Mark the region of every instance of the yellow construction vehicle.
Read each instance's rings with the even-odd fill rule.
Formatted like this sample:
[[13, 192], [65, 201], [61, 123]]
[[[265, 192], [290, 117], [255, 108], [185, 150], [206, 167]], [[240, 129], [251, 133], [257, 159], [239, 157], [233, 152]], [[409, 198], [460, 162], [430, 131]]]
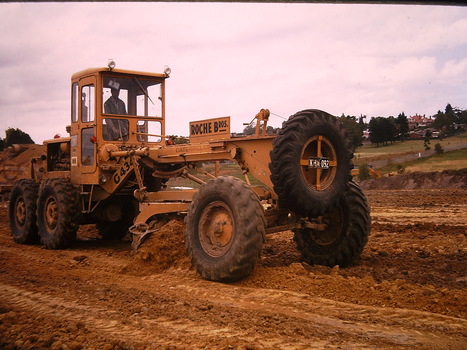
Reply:
[[[169, 68], [163, 73], [149, 73], [118, 69], [112, 63], [107, 67], [82, 70], [71, 77], [71, 122], [67, 129], [70, 136], [43, 141], [44, 153], [30, 162], [29, 176], [15, 182], [10, 194], [9, 217], [13, 239], [19, 243], [40, 243], [51, 250], [70, 247], [76, 239], [78, 226], [82, 224], [95, 224], [102, 237], [124, 237], [130, 228], [134, 239], [141, 239], [142, 227], [173, 213], [186, 213], [186, 251], [197, 271], [206, 279], [220, 281], [238, 280], [250, 274], [260, 255], [267, 234], [292, 229], [295, 233], [295, 240], [304, 260], [310, 264], [348, 266], [359, 256], [367, 241], [370, 228], [369, 205], [361, 189], [349, 179], [352, 155], [348, 137], [338, 119], [320, 110], [303, 110], [291, 116], [276, 135], [266, 135], [269, 111], [263, 108], [255, 117], [256, 127], [254, 135], [246, 137], [231, 137], [229, 116], [190, 122], [190, 143], [178, 145], [166, 131], [166, 82], [170, 74]], [[227, 176], [219, 176], [218, 165], [211, 174], [200, 168], [203, 163], [225, 161], [237, 163], [245, 176], [244, 180]], [[175, 190], [166, 187], [167, 181], [178, 176], [201, 186], [193, 189]], [[251, 186], [249, 176], [255, 177], [263, 185]], [[211, 177], [209, 181], [202, 180], [198, 173]]]
[[[382, 177], [382, 175], [380, 171], [375, 170], [371, 167], [368, 167], [368, 173], [371, 178], [374, 178], [378, 179]], [[360, 172], [359, 168], [355, 168], [351, 170], [351, 175], [354, 176], [359, 176]]]

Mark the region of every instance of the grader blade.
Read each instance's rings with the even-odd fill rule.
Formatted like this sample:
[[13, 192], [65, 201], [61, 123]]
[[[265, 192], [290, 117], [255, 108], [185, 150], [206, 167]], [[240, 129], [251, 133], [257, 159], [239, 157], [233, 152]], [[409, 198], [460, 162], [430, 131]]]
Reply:
[[156, 232], [159, 229], [151, 229], [149, 224], [144, 223], [140, 223], [134, 225], [129, 228], [129, 230], [132, 236], [132, 241], [131, 245], [134, 252], [136, 252], [141, 245], [150, 237], [152, 233]]

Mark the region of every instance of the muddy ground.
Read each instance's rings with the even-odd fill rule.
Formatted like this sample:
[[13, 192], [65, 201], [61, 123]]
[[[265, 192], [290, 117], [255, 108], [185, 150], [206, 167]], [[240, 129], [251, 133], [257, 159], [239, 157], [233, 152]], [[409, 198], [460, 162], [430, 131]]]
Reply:
[[6, 208], [0, 208], [0, 349], [297, 349], [467, 349], [467, 290], [466, 257], [467, 189], [410, 190], [366, 190], [371, 205], [373, 224], [369, 242], [356, 265], [345, 269], [310, 266], [300, 263], [290, 231], [269, 236], [263, 256], [252, 276], [240, 282], [229, 284], [215, 283], [203, 280], [191, 269], [183, 250], [182, 224], [175, 219], [158, 236], [157, 244], [152, 240], [147, 243], [146, 250], [132, 255], [129, 241], [101, 241], [91, 226], [80, 228], [77, 245], [72, 249], [57, 251], [46, 250], [39, 246], [16, 245], [9, 236]]

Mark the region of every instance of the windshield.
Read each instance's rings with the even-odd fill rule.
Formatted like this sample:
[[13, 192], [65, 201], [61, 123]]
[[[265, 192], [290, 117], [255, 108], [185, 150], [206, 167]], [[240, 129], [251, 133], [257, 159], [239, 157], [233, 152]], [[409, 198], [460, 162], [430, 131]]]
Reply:
[[103, 113], [115, 115], [129, 115], [151, 117], [162, 117], [161, 82], [142, 77], [126, 77], [104, 76], [103, 87]]

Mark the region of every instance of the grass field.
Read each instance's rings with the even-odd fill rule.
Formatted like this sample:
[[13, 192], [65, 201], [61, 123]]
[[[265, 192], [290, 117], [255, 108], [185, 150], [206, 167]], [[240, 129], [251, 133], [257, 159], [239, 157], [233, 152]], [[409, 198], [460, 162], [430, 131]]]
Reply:
[[[377, 168], [383, 175], [396, 170], [401, 167], [407, 172], [413, 172], [418, 171], [427, 172], [447, 170], [455, 170], [467, 168], [467, 148], [457, 150], [447, 151], [442, 154], [421, 158], [415, 160], [397, 164], [389, 161], [389, 165], [379, 168]], [[376, 147], [370, 144], [358, 148], [355, 153], [354, 163], [358, 165], [371, 162], [376, 160], [393, 159], [403, 155], [418, 153], [425, 151], [424, 140], [412, 140], [410, 141], [398, 142], [385, 146]], [[430, 140], [430, 147], [433, 151], [435, 146], [438, 142], [444, 150], [454, 146], [463, 147], [467, 147], [467, 133], [440, 140], [436, 139]]]
[[[354, 158], [355, 163], [360, 164], [373, 160], [378, 159], [393, 158], [394, 156], [406, 154], [423, 152], [425, 149], [423, 140], [410, 140], [402, 142], [398, 141], [392, 144], [377, 147], [377, 145], [367, 144], [357, 149], [354, 154], [355, 160]], [[462, 134], [440, 140], [438, 139], [434, 139], [430, 140], [430, 145], [431, 149], [434, 149], [434, 145], [438, 143], [445, 149], [450, 146], [463, 145], [467, 145], [467, 133]]]
[[440, 155], [436, 155], [407, 162], [396, 165], [394, 164], [378, 169], [380, 171], [384, 174], [397, 170], [398, 165], [404, 167], [406, 172], [416, 172], [414, 171], [428, 172], [448, 170], [457, 170], [467, 168], [467, 149], [458, 150], [444, 153]]

